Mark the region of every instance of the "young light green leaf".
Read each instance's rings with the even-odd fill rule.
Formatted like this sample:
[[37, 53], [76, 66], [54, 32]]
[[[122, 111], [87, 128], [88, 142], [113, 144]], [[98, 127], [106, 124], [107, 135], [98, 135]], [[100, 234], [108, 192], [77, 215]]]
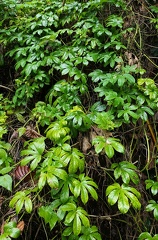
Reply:
[[148, 232], [144, 232], [140, 234], [138, 238], [138, 240], [153, 240], [153, 239], [150, 233]]
[[31, 213], [32, 211], [33, 206], [32, 203], [31, 199], [29, 197], [25, 197], [25, 205], [24, 203], [25, 207], [25, 208], [28, 213]]
[[6, 174], [2, 176], [0, 176], [0, 186], [4, 187], [5, 188], [10, 191], [12, 191], [12, 179], [10, 175]]
[[112, 145], [111, 145], [107, 142], [108, 143], [104, 145], [104, 149], [106, 154], [109, 158], [112, 158], [114, 155], [114, 149]]
[[20, 214], [19, 213], [21, 210], [24, 204], [25, 198], [23, 198], [19, 199], [16, 203], [15, 210], [16, 208], [16, 214]]

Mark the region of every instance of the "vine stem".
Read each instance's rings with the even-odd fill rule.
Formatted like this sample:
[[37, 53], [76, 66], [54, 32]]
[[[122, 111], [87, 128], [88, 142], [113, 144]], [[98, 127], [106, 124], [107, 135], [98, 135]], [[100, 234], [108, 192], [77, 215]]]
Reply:
[[157, 149], [158, 149], [157, 141], [153, 130], [151, 125], [149, 121], [150, 120], [147, 120], [147, 124], [151, 134], [152, 139]]
[[13, 92], [13, 90], [5, 86], [1, 85], [0, 84], [0, 88], [3, 88]]
[[158, 68], [158, 64], [157, 66], [146, 54], [143, 54], [157, 69]]

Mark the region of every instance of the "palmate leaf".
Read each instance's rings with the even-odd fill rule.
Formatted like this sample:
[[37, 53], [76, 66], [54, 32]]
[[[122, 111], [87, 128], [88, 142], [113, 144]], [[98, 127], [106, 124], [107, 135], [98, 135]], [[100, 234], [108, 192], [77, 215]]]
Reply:
[[110, 205], [114, 205], [117, 201], [118, 203], [118, 208], [120, 211], [120, 212], [124, 214], [127, 213], [130, 207], [130, 202], [134, 209], [140, 209], [141, 207], [141, 205], [138, 199], [139, 197], [140, 199], [140, 193], [134, 188], [124, 184], [123, 183], [120, 187], [120, 184], [116, 183], [113, 184], [107, 187], [106, 192], [106, 196], [108, 197], [108, 201]]
[[[81, 207], [76, 207], [78, 206], [74, 203], [72, 203], [68, 202], [60, 207], [60, 209], [64, 212], [69, 212], [66, 215], [64, 223], [66, 224], [64, 225], [70, 225], [68, 224], [72, 223], [72, 227], [74, 235], [78, 236], [81, 232], [81, 229], [82, 225], [89, 228], [90, 224], [88, 217], [87, 218], [88, 213]], [[70, 228], [69, 230], [71, 231]]]
[[145, 181], [146, 185], [146, 189], [150, 189], [151, 187], [151, 191], [153, 195], [156, 195], [158, 192], [158, 182], [154, 182], [156, 181], [149, 179]]
[[46, 130], [46, 137], [55, 142], [57, 142], [61, 140], [61, 138], [64, 138], [70, 131], [70, 130], [67, 126], [67, 121], [63, 120], [59, 120], [61, 121], [57, 121], [53, 123], [50, 125], [49, 126]]
[[66, 115], [66, 120], [68, 120], [71, 125], [70, 125], [71, 127], [69, 128], [75, 127], [73, 128], [77, 129], [81, 131], [84, 131], [90, 128], [91, 124], [91, 120], [87, 114], [86, 116], [86, 114], [82, 109], [82, 108], [78, 106], [74, 106], [73, 109], [69, 110]]
[[109, 112], [100, 112], [102, 113], [97, 113], [96, 118], [95, 120], [94, 120], [96, 124], [97, 124], [99, 128], [106, 130], [113, 130], [115, 126], [114, 122], [112, 121], [113, 117], [113, 115], [110, 115]]
[[26, 150], [22, 150], [21, 152], [21, 156], [25, 156], [21, 161], [21, 165], [23, 166], [27, 165], [31, 160], [33, 162], [30, 165], [31, 170], [34, 170], [38, 165], [42, 158], [42, 155], [45, 149], [45, 141], [44, 143], [45, 138], [44, 137], [40, 137], [40, 138], [35, 139], [30, 142], [27, 142], [28, 148]]
[[111, 26], [112, 27], [116, 27], [116, 26], [120, 28], [122, 28], [123, 22], [123, 21], [122, 17], [120, 17], [117, 15], [110, 15], [107, 19], [106, 27], [107, 25], [107, 27]]
[[91, 240], [100, 240], [102, 239], [100, 233], [99, 235], [98, 230], [96, 226], [87, 227], [83, 226], [82, 229], [83, 236], [82, 234], [79, 238], [79, 240], [88, 240], [86, 239]]
[[158, 220], [158, 203], [156, 201], [152, 200], [150, 200], [148, 205], [146, 207], [146, 211], [149, 211], [147, 212], [152, 211], [153, 211], [154, 218], [157, 220]]
[[69, 164], [68, 169], [69, 173], [76, 173], [78, 169], [81, 173], [82, 172], [84, 171], [85, 163], [84, 155], [76, 148], [72, 148], [71, 152], [66, 156], [65, 161], [69, 161]]
[[116, 138], [112, 138], [110, 137], [106, 138], [103, 136], [98, 136], [93, 139], [92, 143], [95, 147], [96, 154], [97, 153], [99, 153], [104, 150], [108, 157], [111, 158], [114, 156], [114, 150], [115, 150], [121, 153], [124, 153], [124, 147], [120, 142], [120, 140]]
[[40, 171], [39, 181], [38, 182], [38, 186], [40, 190], [45, 186], [46, 182], [47, 182], [50, 187], [55, 189], [59, 187], [59, 179], [65, 180], [66, 182], [67, 176], [67, 172], [63, 169], [61, 168], [63, 167], [61, 163], [57, 162], [52, 162], [51, 165], [46, 166], [44, 161], [43, 164], [43, 165]]
[[130, 180], [134, 183], [137, 184], [139, 183], [139, 179], [138, 174], [134, 171], [136, 170], [136, 166], [134, 164], [130, 163], [127, 161], [123, 161], [121, 162], [112, 164], [111, 167], [113, 170], [114, 168], [114, 176], [116, 180], [120, 177], [121, 177], [124, 183], [127, 184], [131, 181]]
[[[15, 221], [11, 221], [7, 223], [6, 223], [3, 228], [4, 234], [6, 234], [6, 236], [9, 236], [13, 238], [18, 238], [20, 235], [20, 230], [21, 229], [17, 228], [17, 225]], [[4, 238], [4, 240], [9, 239], [11, 238]], [[2, 233], [1, 237], [3, 235]]]
[[98, 199], [98, 196], [96, 191], [95, 188], [98, 188], [97, 184], [89, 177], [84, 174], [80, 174], [79, 176], [79, 180], [75, 179], [74, 178], [72, 185], [73, 183], [74, 188], [72, 190], [73, 193], [76, 198], [80, 195], [81, 197], [82, 202], [85, 204], [88, 202], [89, 196], [88, 197], [89, 193], [90, 193], [92, 197], [96, 200]]
[[32, 202], [30, 197], [29, 196], [31, 190], [24, 190], [26, 191], [21, 191], [17, 192], [11, 200], [9, 204], [10, 207], [13, 208], [15, 207], [16, 211], [17, 215], [22, 209], [24, 205], [26, 210], [29, 213], [31, 213], [32, 209]]

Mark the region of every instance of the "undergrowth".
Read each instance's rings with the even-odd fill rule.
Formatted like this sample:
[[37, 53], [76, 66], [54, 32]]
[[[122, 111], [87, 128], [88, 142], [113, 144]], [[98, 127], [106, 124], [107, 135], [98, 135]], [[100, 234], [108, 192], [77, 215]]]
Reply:
[[3, 0], [0, 4], [0, 76], [0, 148], [0, 179], [1, 193], [0, 197], [1, 215], [1, 231], [0, 240], [13, 238], [26, 239], [98, 240], [103, 239], [157, 239], [158, 206], [157, 199], [158, 188], [157, 169], [157, 115], [158, 99], [157, 76], [157, 50], [158, 6], [150, 1], [99, 0], [83, 1], [61, 1], [39, 0], [27, 1]]

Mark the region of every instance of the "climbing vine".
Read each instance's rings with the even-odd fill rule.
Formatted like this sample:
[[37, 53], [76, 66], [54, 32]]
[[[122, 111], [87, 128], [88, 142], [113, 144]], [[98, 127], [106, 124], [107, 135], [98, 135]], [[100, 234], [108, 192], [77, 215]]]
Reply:
[[[157, 211], [157, 194], [158, 190], [157, 175], [157, 116], [158, 96], [157, 79], [157, 51], [156, 42], [158, 19], [158, 7], [149, 1], [100, 0], [82, 1], [62, 1], [38, 0], [29, 1], [3, 0], [0, 4], [0, 72], [2, 72], [0, 79], [0, 156], [0, 184], [2, 191], [0, 198], [1, 214], [1, 231], [0, 240], [16, 238], [25, 239], [63, 239], [75, 240], [126, 239], [156, 239], [157, 233], [156, 222], [158, 218]], [[146, 33], [151, 29], [150, 36]], [[148, 43], [149, 37], [152, 45]]]

